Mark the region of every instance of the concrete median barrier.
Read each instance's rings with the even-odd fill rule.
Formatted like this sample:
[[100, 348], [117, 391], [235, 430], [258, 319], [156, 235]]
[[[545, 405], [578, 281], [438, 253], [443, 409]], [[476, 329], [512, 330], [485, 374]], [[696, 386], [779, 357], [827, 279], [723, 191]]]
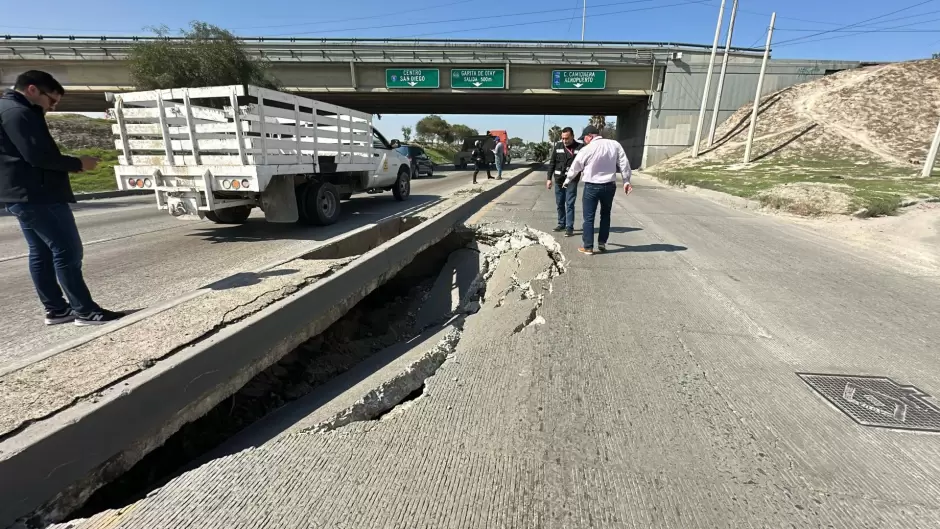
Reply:
[[40, 524], [58, 521], [83, 504], [96, 489], [118, 477], [188, 423], [201, 416], [304, 341], [322, 332], [362, 299], [408, 265], [419, 253], [447, 238], [457, 225], [535, 169], [518, 169], [505, 180], [464, 188], [431, 208], [407, 216], [389, 218], [261, 272], [240, 274], [208, 286], [211, 292], [83, 343], [13, 372], [0, 375], [0, 517], [0, 528], [22, 520]]

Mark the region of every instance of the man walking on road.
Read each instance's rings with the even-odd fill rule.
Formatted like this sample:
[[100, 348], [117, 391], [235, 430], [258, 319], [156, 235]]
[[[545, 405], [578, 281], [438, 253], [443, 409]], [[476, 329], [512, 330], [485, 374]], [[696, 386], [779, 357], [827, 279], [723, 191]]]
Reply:
[[568, 186], [579, 173], [584, 181], [583, 202], [583, 245], [578, 251], [589, 256], [594, 254], [594, 220], [598, 204], [600, 205], [601, 215], [598, 239], [597, 252], [604, 252], [609, 237], [612, 205], [616, 191], [616, 173], [620, 172], [624, 180], [624, 191], [628, 196], [632, 191], [631, 178], [632, 174], [628, 159], [622, 146], [617, 141], [603, 138], [596, 127], [589, 125], [583, 130], [582, 139], [585, 145], [576, 156], [568, 170], [564, 186]]
[[473, 161], [475, 166], [472, 183], [477, 184], [477, 175], [481, 169], [485, 169], [488, 180], [493, 178], [490, 172], [490, 168], [482, 142], [478, 140], [474, 143], [474, 148], [471, 152], [471, 158]]
[[83, 247], [69, 203], [75, 202], [68, 174], [96, 168], [97, 160], [91, 157], [74, 157], [61, 154], [49, 131], [44, 114], [55, 109], [65, 92], [61, 84], [45, 71], [29, 71], [18, 76], [13, 89], [5, 91], [0, 98], [0, 204], [5, 204], [7, 211], [17, 218], [29, 249], [29, 267], [33, 283], [46, 312], [45, 323], [51, 325], [74, 321], [78, 326], [99, 325], [119, 319], [123, 314], [102, 309], [93, 300], [82, 276]]
[[561, 140], [555, 143], [548, 168], [546, 187], [550, 190], [555, 184], [555, 195], [558, 223], [554, 230], [556, 232], [565, 231], [568, 237], [573, 235], [578, 180], [580, 175], [576, 175], [569, 185], [564, 185], [567, 171], [570, 167], [577, 154], [583, 146], [575, 140], [573, 130], [569, 127], [565, 127], [561, 133]]

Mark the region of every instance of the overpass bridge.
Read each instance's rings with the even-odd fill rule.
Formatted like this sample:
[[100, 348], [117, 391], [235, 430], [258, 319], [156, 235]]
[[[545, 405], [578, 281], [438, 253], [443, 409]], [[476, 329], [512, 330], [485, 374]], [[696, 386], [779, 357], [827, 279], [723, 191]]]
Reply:
[[[650, 165], [691, 145], [703, 88], [710, 46], [687, 43], [451, 40], [271, 38], [258, 37], [242, 39], [250, 54], [267, 60], [284, 90], [372, 113], [409, 113], [604, 115], [617, 116], [619, 138], [637, 165]], [[58, 78], [70, 93], [59, 109], [63, 111], [101, 112], [109, 106], [104, 93], [134, 90], [126, 60], [133, 45], [159, 40], [177, 41], [177, 37], [146, 37], [0, 36], [0, 84], [9, 86], [17, 74], [28, 69], [44, 69]], [[753, 98], [762, 50], [735, 47], [731, 53], [722, 113], [726, 116]], [[772, 61], [765, 90], [773, 91], [830, 71], [858, 65], [825, 61]]]

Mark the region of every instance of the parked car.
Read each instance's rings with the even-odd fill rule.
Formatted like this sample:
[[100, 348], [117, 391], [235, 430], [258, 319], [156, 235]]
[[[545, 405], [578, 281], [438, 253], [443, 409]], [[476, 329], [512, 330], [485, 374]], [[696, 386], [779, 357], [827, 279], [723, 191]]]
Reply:
[[429, 158], [424, 149], [418, 146], [410, 145], [402, 145], [397, 148], [399, 153], [407, 157], [411, 165], [411, 174], [415, 177], [425, 176], [429, 177], [433, 176], [434, 168], [434, 162]]

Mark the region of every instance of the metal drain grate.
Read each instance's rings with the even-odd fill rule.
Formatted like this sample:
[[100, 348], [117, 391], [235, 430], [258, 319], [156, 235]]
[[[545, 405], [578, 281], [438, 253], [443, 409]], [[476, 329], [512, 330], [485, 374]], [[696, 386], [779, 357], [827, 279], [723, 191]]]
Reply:
[[915, 387], [902, 385], [886, 377], [876, 377], [828, 374], [796, 373], [802, 380], [837, 408], [856, 422], [865, 426], [927, 432], [940, 432], [940, 408], [925, 399], [928, 395]]

